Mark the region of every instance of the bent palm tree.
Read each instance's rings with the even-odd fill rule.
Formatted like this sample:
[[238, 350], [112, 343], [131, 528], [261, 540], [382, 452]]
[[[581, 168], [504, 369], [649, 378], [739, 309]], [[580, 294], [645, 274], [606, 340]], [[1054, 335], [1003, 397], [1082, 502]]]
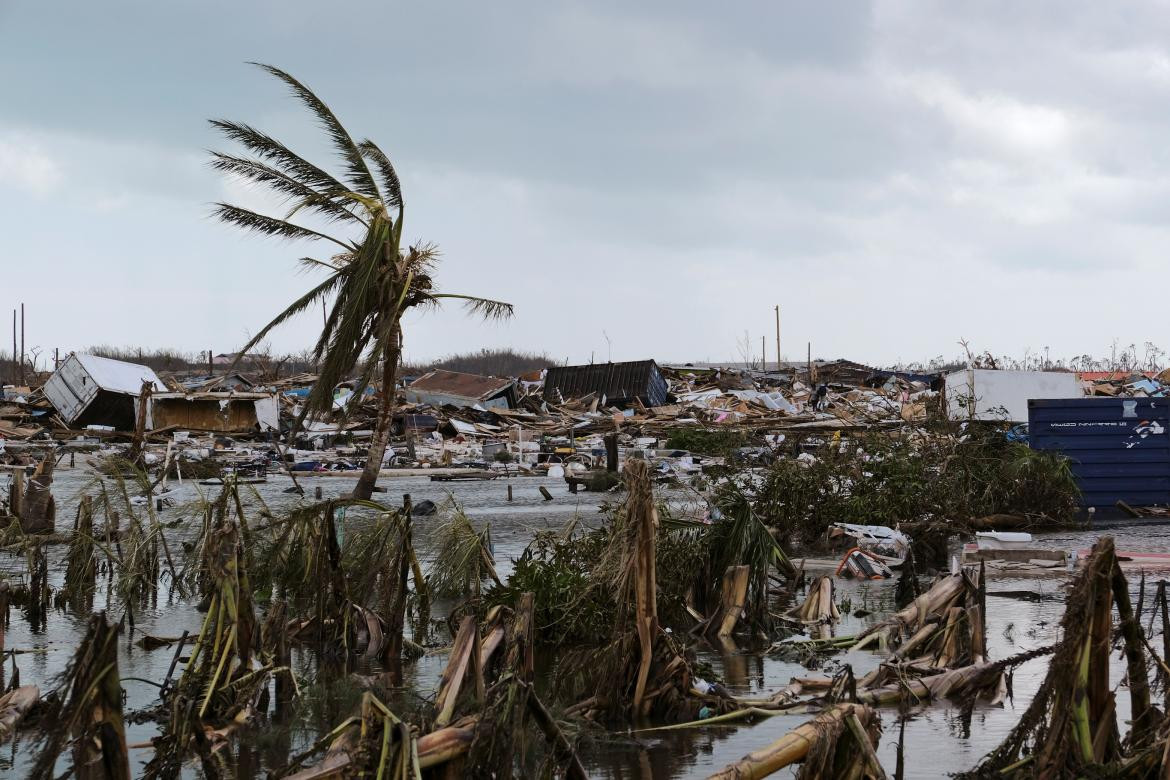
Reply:
[[[381, 396], [375, 429], [364, 469], [353, 496], [367, 500], [372, 494], [390, 436], [398, 368], [403, 343], [401, 321], [406, 310], [438, 306], [445, 299], [460, 299], [470, 312], [490, 319], [512, 316], [512, 304], [470, 296], [435, 292], [430, 273], [440, 254], [432, 244], [401, 247], [404, 207], [400, 181], [388, 157], [370, 140], [355, 142], [330, 109], [312, 91], [284, 71], [269, 65], [253, 63], [284, 82], [319, 121], [344, 164], [340, 179], [298, 155], [273, 138], [248, 125], [224, 120], [211, 120], [211, 125], [247, 150], [249, 157], [212, 152], [212, 167], [268, 188], [293, 206], [282, 219], [225, 203], [217, 203], [215, 213], [222, 221], [275, 237], [331, 242], [341, 249], [326, 260], [304, 257], [300, 261], [305, 268], [327, 271], [326, 278], [292, 303], [261, 329], [239, 353], [246, 354], [274, 328], [329, 297], [333, 301], [313, 354], [321, 366], [297, 424], [307, 415], [332, 412], [334, 387], [360, 365], [361, 369], [352, 399], [360, 399], [381, 366]], [[301, 213], [347, 228], [351, 237], [339, 238], [290, 220]]]

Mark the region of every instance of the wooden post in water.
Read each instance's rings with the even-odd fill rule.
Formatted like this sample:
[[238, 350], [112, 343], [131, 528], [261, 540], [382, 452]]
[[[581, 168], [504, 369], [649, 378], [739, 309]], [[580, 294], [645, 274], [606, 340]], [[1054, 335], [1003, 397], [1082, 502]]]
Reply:
[[507, 486], [507, 501], [511, 502], [513, 499], [513, 487], [510, 483]]
[[611, 472], [617, 472], [619, 468], [619, 454], [617, 438], [619, 434], [615, 433], [609, 433], [604, 436], [604, 441], [606, 452], [606, 471]]
[[138, 406], [136, 416], [134, 435], [128, 457], [131, 462], [137, 464], [144, 454], [148, 407], [153, 389], [153, 382], [144, 379], [137, 402]]

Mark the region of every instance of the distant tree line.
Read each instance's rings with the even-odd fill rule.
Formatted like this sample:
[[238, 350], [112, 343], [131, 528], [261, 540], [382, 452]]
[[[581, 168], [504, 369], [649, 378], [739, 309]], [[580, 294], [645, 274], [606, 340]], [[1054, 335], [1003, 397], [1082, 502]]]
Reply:
[[482, 349], [475, 352], [453, 355], [429, 362], [405, 362], [402, 369], [403, 374], [416, 376], [431, 370], [439, 369], [492, 376], [511, 377], [548, 367], [555, 364], [554, 360], [545, 353], [518, 351], [511, 349]]

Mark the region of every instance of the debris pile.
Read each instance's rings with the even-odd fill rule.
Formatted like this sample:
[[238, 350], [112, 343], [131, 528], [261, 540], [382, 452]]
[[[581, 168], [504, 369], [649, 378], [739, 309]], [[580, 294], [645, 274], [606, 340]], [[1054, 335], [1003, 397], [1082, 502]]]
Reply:
[[[927, 376], [884, 372], [848, 364], [822, 364], [825, 382], [791, 372], [767, 373], [725, 368], [663, 367], [651, 361], [550, 368], [534, 376], [494, 378], [441, 370], [405, 379], [396, 389], [389, 443], [381, 468], [454, 468], [503, 473], [546, 473], [579, 477], [607, 465], [606, 434], [617, 433], [620, 456], [647, 458], [660, 477], [685, 478], [730, 456], [761, 459], [794, 456], [819, 435], [876, 430], [910, 430], [926, 420], [938, 397]], [[160, 376], [145, 366], [82, 354], [70, 354], [39, 388], [7, 388], [0, 406], [0, 462], [27, 466], [49, 451], [100, 459], [116, 455], [169, 471], [173, 478], [196, 478], [214, 483], [226, 474], [263, 480], [270, 470], [315, 473], [361, 470], [378, 424], [380, 390], [370, 385], [356, 396], [357, 379], [336, 385], [332, 413], [304, 416], [305, 405], [318, 380], [312, 373], [265, 381], [239, 373]]]

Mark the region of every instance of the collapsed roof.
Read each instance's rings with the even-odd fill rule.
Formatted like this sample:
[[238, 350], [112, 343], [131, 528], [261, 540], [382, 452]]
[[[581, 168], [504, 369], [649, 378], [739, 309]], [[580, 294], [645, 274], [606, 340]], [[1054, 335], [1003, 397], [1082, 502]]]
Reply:
[[436, 406], [449, 405], [460, 407], [472, 406], [513, 408], [517, 401], [514, 380], [436, 369], [421, 376], [406, 387], [406, 399], [413, 403], [424, 403]]

